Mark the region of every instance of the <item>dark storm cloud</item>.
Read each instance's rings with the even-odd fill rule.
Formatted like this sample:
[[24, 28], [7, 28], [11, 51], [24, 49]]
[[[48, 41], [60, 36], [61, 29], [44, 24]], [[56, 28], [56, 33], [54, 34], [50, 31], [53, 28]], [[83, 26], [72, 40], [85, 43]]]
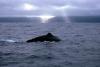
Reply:
[[[64, 10], [64, 12], [66, 12], [67, 14], [69, 14], [69, 15], [85, 15], [86, 14], [87, 15], [88, 14], [88, 15], [95, 15], [96, 14], [96, 15], [100, 15], [99, 12], [100, 11], [100, 6], [99, 3], [100, 3], [100, 0], [0, 0], [0, 15], [31, 15], [32, 14], [34, 15], [34, 14], [40, 14], [40, 13], [52, 13], [52, 14], [59, 14], [59, 12], [62, 12], [62, 10]], [[27, 4], [30, 4], [34, 6], [34, 8], [39, 8], [35, 10], [31, 10], [29, 11], [29, 8], [27, 8]], [[28, 11], [24, 9], [23, 5], [26, 4], [26, 9], [28, 9]], [[28, 5], [29, 7], [32, 7], [30, 5]]]

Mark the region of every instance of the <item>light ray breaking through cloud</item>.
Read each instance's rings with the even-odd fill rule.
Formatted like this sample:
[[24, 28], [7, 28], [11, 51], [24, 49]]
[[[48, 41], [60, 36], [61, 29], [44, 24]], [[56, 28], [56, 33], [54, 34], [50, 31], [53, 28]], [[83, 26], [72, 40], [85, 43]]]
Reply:
[[47, 19], [48, 20], [56, 16], [50, 15], [41, 15], [36, 17], [40, 17], [42, 21], [42, 23], [47, 23]]

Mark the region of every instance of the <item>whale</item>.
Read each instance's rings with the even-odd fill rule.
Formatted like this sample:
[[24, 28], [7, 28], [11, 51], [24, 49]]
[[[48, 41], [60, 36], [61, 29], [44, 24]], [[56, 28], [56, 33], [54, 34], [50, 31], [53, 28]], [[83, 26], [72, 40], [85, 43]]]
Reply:
[[53, 42], [58, 42], [62, 40], [56, 36], [55, 37], [52, 33], [48, 33], [45, 35], [39, 36], [28, 40], [26, 41], [27, 43], [36, 42], [42, 42], [47, 41], [52, 42], [55, 41]]

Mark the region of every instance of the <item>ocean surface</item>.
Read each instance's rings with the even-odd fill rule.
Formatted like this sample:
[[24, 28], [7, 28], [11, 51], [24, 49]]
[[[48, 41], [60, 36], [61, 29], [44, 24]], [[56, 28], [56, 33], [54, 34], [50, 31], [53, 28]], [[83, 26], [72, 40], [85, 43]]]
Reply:
[[[3, 23], [5, 22], [0, 22], [0, 67], [100, 67], [100, 23], [88, 23], [84, 22], [82, 23], [62, 22], [40, 23], [34, 22], [36, 21], [30, 22], [18, 22], [14, 21], [16, 22], [9, 22]], [[34, 38], [41, 35], [48, 34], [46, 33], [50, 32], [54, 35], [59, 37], [59, 38], [63, 40], [59, 42], [40, 42], [26, 43], [25, 41], [29, 39]]]

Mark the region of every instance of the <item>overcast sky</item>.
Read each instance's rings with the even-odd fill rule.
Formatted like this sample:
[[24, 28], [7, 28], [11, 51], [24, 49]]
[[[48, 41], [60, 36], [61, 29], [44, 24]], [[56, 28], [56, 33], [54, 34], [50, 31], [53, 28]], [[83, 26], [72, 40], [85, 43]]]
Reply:
[[100, 0], [0, 0], [0, 16], [31, 16], [43, 14], [47, 14], [48, 16], [48, 14], [53, 15], [100, 15]]

